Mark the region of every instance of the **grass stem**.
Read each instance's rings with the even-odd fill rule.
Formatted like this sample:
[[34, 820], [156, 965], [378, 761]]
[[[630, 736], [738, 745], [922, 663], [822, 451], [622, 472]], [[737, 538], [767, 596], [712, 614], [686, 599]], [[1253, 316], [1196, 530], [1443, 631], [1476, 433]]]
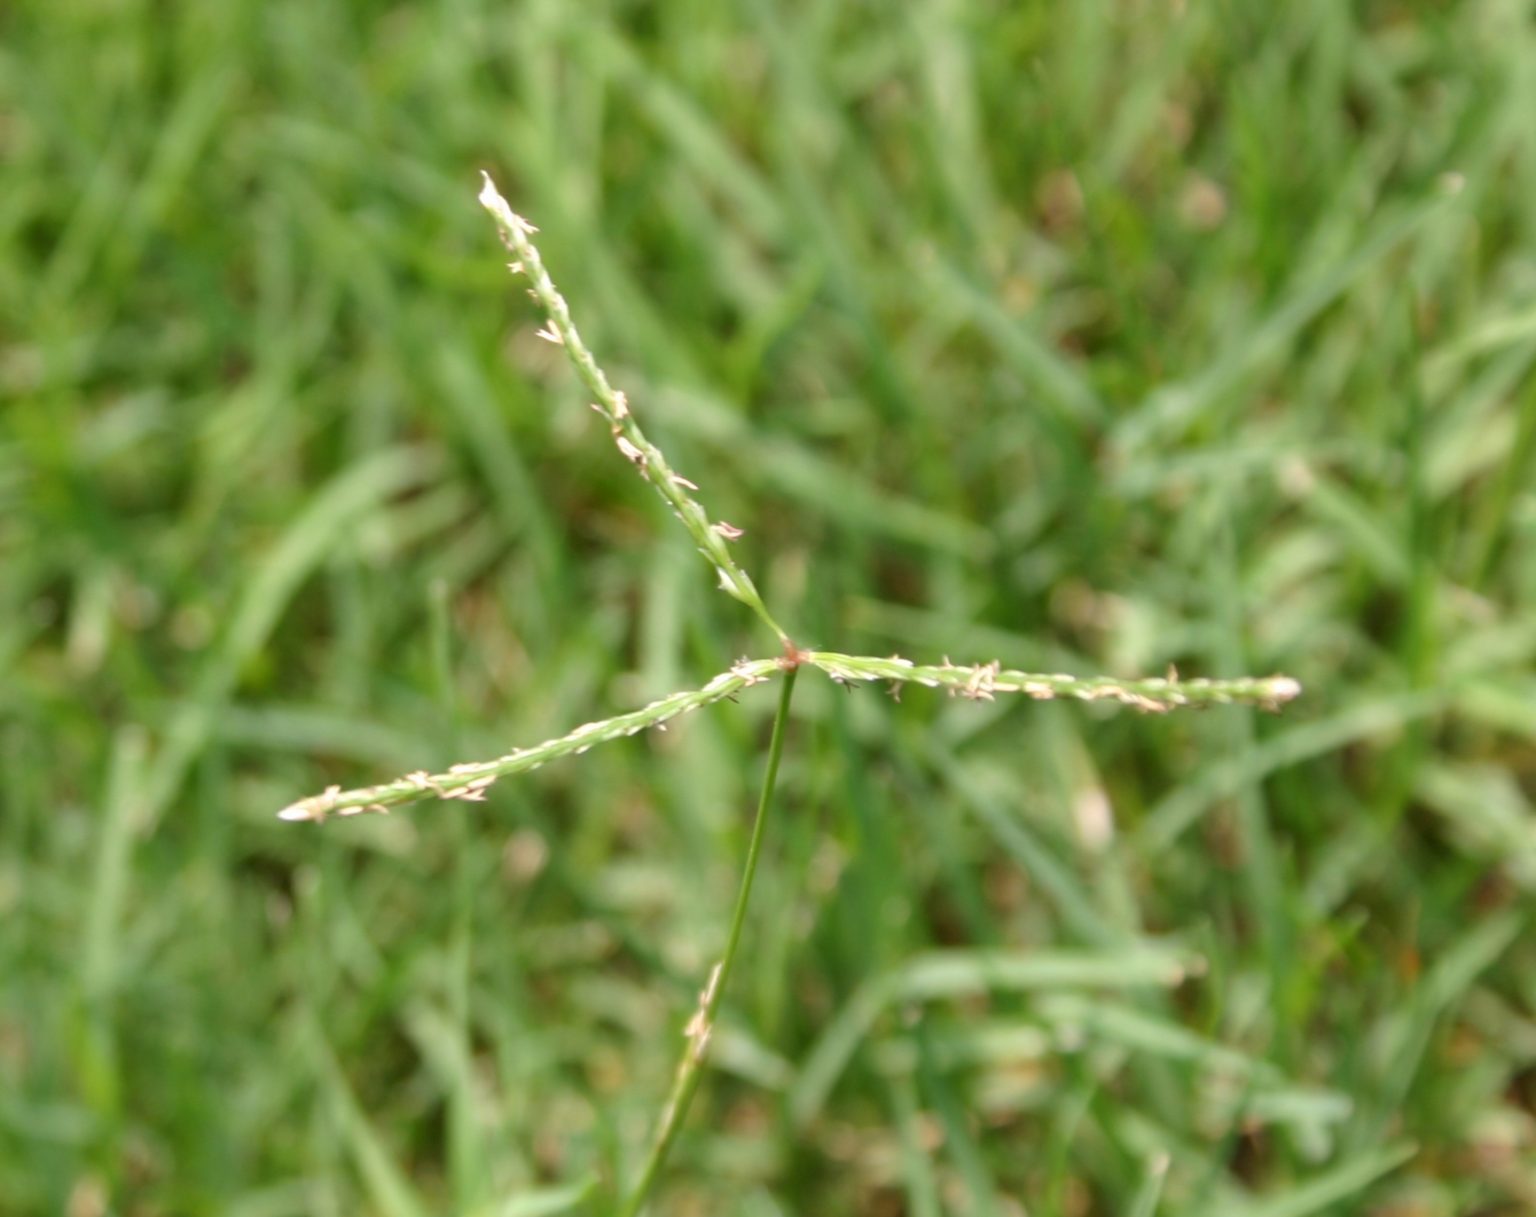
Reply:
[[699, 1008], [685, 1030], [687, 1041], [652, 1147], [636, 1184], [620, 1210], [622, 1217], [637, 1217], [644, 1208], [699, 1085], [716, 1014], [735, 961], [759, 859], [766, 821], [774, 792], [797, 668], [789, 667], [782, 685], [760, 797], [724, 952], [701, 995]]

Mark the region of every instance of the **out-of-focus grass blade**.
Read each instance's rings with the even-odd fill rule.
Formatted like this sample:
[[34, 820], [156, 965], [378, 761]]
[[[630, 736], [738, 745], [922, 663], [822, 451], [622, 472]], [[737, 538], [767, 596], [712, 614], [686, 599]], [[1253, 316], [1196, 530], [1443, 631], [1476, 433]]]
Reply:
[[1208, 1208], [1201, 1217], [1309, 1217], [1358, 1194], [1411, 1159], [1417, 1151], [1411, 1145], [1401, 1145], [1350, 1159], [1342, 1164], [1276, 1196], [1245, 1203], [1231, 1199], [1223, 1201], [1219, 1207]]
[[908, 1001], [929, 1001], [1001, 991], [1028, 991], [1056, 989], [1169, 987], [1178, 984], [1187, 973], [1190, 956], [1150, 947], [1113, 953], [1043, 952], [1028, 954], [959, 951], [928, 954], [864, 984], [836, 1016], [808, 1054], [788, 1097], [792, 1120], [801, 1128], [811, 1122], [860, 1044], [864, 1041], [880, 1015], [891, 1005]]
[[1290, 346], [1299, 331], [1389, 253], [1447, 207], [1446, 197], [1436, 197], [1410, 208], [1407, 213], [1377, 217], [1352, 254], [1321, 272], [1307, 271], [1312, 277], [1292, 286], [1280, 304], [1264, 320], [1247, 331], [1225, 351], [1217, 355], [1199, 375], [1183, 383], [1164, 386], [1145, 399], [1116, 430], [1115, 443], [1122, 456], [1131, 457], [1158, 438], [1170, 436], [1200, 416], [1241, 379], [1268, 360], [1278, 357]]
[[236, 684], [242, 665], [256, 652], [275, 627], [290, 598], [347, 530], [393, 495], [430, 478], [437, 464], [431, 451], [416, 447], [395, 447], [376, 452], [339, 473], [313, 497], [308, 507], [295, 519], [255, 571], [236, 604], [221, 641], [205, 663], [190, 698], [173, 713], [160, 750], [151, 763], [144, 800], [146, 831], [151, 831], [178, 792], [189, 766], [206, 744], [215, 719]]
[[1170, 1164], [1170, 1160], [1166, 1154], [1153, 1156], [1147, 1163], [1146, 1176], [1128, 1212], [1127, 1217], [1155, 1217]]
[[120, 728], [115, 739], [102, 809], [96, 825], [96, 855], [86, 899], [85, 932], [79, 967], [81, 998], [78, 1032], [71, 1040], [75, 1069], [81, 1090], [103, 1128], [113, 1128], [122, 1111], [123, 1088], [115, 997], [123, 962], [120, 948], [129, 884], [134, 839], [140, 827], [147, 741], [142, 727], [131, 725]]
[[[472, 1209], [485, 1194], [488, 1178], [485, 1140], [481, 1132], [486, 1126], [477, 1118], [483, 1106], [478, 1100], [465, 1030], [452, 1013], [425, 1002], [416, 1003], [406, 1014], [404, 1025], [442, 1089], [449, 1112], [448, 1157], [452, 1165], [455, 1209]], [[447, 972], [459, 967], [459, 961], [444, 958], [439, 965]]]
[[259, 707], [234, 705], [225, 708], [212, 728], [212, 738], [222, 743], [272, 752], [289, 752], [345, 758], [356, 763], [388, 769], [422, 746], [419, 734], [370, 719], [355, 718], [312, 706], [290, 706], [268, 703]]
[[944, 1131], [944, 1152], [953, 1164], [957, 1175], [964, 1182], [968, 1201], [968, 1211], [980, 1217], [995, 1217], [999, 1214], [998, 1191], [993, 1173], [981, 1148], [975, 1127], [967, 1115], [952, 1078], [935, 1069], [927, 1045], [927, 1027], [920, 1019], [911, 1037], [916, 1043], [919, 1080]]
[[772, 485], [859, 532], [883, 534], [961, 556], [973, 561], [984, 561], [995, 548], [989, 531], [959, 516], [937, 510], [907, 496], [899, 495], [875, 486], [848, 470], [809, 450], [781, 441], [760, 441], [753, 446], [757, 467]]
[[1434, 388], [1460, 365], [1481, 356], [1508, 346], [1536, 339], [1536, 305], [1509, 311], [1502, 311], [1478, 322], [1463, 333], [1437, 347], [1424, 359], [1424, 374], [1430, 387]]
[[1494, 677], [1466, 682], [1456, 693], [1453, 703], [1455, 713], [1469, 721], [1500, 731], [1512, 733], [1529, 742], [1536, 742], [1536, 678], [1518, 676], [1513, 672]]
[[1357, 1126], [1362, 1135], [1388, 1127], [1400, 1111], [1402, 1101], [1422, 1072], [1434, 1027], [1448, 1009], [1464, 997], [1476, 979], [1506, 951], [1522, 932], [1529, 919], [1522, 911], [1511, 910], [1475, 925], [1445, 950], [1407, 1000], [1377, 1028], [1377, 1067], [1386, 1084]]
[[928, 1150], [924, 1143], [917, 1097], [911, 1076], [902, 1075], [891, 1080], [889, 1090], [896, 1115], [896, 1123], [900, 1139], [901, 1165], [905, 1183], [905, 1194], [913, 1217], [940, 1217], [942, 1209]]
[[756, 167], [733, 146], [719, 128], [690, 96], [645, 62], [630, 44], [601, 27], [593, 32], [593, 46], [608, 62], [620, 81], [630, 86], [627, 95], [680, 156], [729, 202], [733, 218], [749, 228], [759, 240], [776, 240], [784, 229], [783, 205]]
[[1030, 402], [1031, 412], [1043, 405], [1057, 417], [1057, 427], [1100, 425], [1105, 415], [1105, 407], [1084, 373], [1035, 331], [1026, 320], [1009, 314], [991, 292], [971, 282], [961, 271], [941, 260], [931, 264], [928, 283], [939, 299], [969, 318], [1028, 387], [1042, 396], [1044, 402]]
[[926, 744], [933, 765], [948, 788], [956, 791], [997, 843], [1034, 880], [1067, 927], [1081, 939], [1102, 946], [1121, 946], [1130, 935], [1111, 921], [1080, 876], [1066, 863], [1016, 813], [1011, 796], [1004, 793], [1015, 778], [1004, 780], [995, 765], [979, 761], [962, 761], [932, 742]]
[[145, 730], [137, 725], [126, 725], [116, 733], [102, 812], [96, 823], [97, 854], [88, 895], [85, 933], [80, 958], [80, 974], [83, 991], [92, 998], [105, 997], [114, 986], [114, 975], [120, 964], [118, 944], [129, 880], [133, 839], [140, 829], [142, 786], [148, 748]]
[[1472, 855], [1506, 870], [1529, 891], [1536, 890], [1536, 818], [1515, 774], [1502, 766], [1461, 764], [1435, 761], [1426, 762], [1418, 777], [1417, 792], [1422, 801], [1446, 820], [1454, 843]]
[[313, 1058], [317, 1064], [321, 1084], [334, 1112], [344, 1142], [371, 1202], [384, 1217], [428, 1217], [429, 1209], [411, 1185], [407, 1176], [396, 1163], [389, 1149], [358, 1101], [342, 1072], [323, 1030], [316, 1020], [306, 1029]]
[[587, 1204], [597, 1192], [599, 1181], [594, 1175], [571, 1184], [523, 1191], [499, 1204], [477, 1210], [474, 1217], [555, 1217]]
[[1214, 802], [1233, 793], [1245, 781], [1312, 758], [1328, 754], [1348, 744], [1382, 734], [1442, 710], [1450, 698], [1447, 691], [1431, 691], [1370, 699], [1328, 718], [1277, 733], [1245, 754], [1213, 763], [1192, 780], [1153, 806], [1137, 835], [1137, 853], [1148, 859], [1166, 849]]

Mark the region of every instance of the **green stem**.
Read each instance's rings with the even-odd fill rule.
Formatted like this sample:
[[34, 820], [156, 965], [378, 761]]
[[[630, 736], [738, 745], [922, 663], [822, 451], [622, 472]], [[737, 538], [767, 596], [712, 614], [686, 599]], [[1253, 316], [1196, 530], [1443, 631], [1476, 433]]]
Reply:
[[686, 1030], [687, 1041], [653, 1145], [637, 1182], [620, 1211], [622, 1217], [636, 1217], [644, 1208], [698, 1087], [716, 1014], [734, 964], [757, 868], [767, 815], [776, 783], [791, 698], [798, 669], [788, 668], [781, 690], [759, 802], [724, 953], [701, 996], [699, 1009]]

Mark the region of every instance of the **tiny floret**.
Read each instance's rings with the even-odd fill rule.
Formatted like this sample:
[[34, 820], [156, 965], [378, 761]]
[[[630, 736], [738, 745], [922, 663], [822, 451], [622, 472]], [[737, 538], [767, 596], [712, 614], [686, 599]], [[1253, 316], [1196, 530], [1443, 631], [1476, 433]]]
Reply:
[[1270, 679], [1268, 683], [1268, 692], [1275, 701], [1282, 702], [1291, 700], [1299, 696], [1302, 690], [1300, 683], [1293, 678], [1286, 676], [1278, 676]]
[[488, 173], [482, 171], [483, 185], [477, 200], [485, 207], [491, 208], [498, 204], [505, 204]]

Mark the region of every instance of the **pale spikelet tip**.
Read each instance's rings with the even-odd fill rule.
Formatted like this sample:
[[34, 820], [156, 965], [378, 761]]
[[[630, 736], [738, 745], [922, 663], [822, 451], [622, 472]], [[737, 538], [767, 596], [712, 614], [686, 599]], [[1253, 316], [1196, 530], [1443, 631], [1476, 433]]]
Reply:
[[1284, 702], [1292, 700], [1301, 694], [1302, 688], [1299, 682], [1293, 678], [1287, 676], [1273, 677], [1268, 683], [1268, 692], [1273, 699], [1278, 702]]

